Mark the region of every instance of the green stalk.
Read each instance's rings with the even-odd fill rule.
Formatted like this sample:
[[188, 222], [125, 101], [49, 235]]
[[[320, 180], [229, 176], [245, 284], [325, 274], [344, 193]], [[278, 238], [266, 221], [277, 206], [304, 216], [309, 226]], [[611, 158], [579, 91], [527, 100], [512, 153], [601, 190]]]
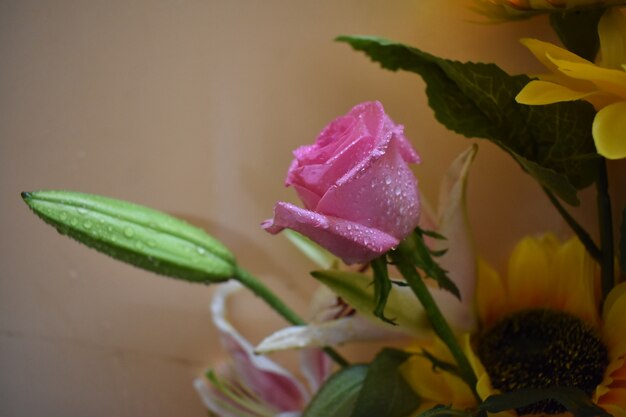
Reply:
[[404, 277], [407, 283], [422, 305], [434, 331], [446, 345], [454, 358], [459, 369], [459, 373], [461, 377], [468, 385], [478, 400], [481, 401], [476, 391], [476, 385], [477, 379], [469, 362], [457, 340], [455, 335], [441, 312], [422, 278], [411, 261], [410, 256], [407, 252], [411, 249], [402, 242], [396, 250], [389, 253], [396, 267]]
[[602, 261], [602, 252], [595, 243], [589, 234], [570, 214], [551, 191], [544, 187], [542, 188], [551, 202], [559, 213], [574, 232], [585, 247], [590, 256], [599, 263]]
[[601, 245], [601, 276], [602, 302], [604, 300], [615, 284], [614, 263], [614, 254], [613, 231], [611, 203], [608, 188], [608, 179], [606, 162], [603, 157], [599, 162], [598, 177], [596, 183], [598, 212], [600, 233]]
[[[237, 266], [234, 278], [251, 291], [257, 296], [264, 300], [269, 306], [289, 322], [294, 325], [306, 325], [306, 322], [301, 318], [292, 310], [266, 286], [259, 280], [245, 270]], [[323, 349], [327, 355], [341, 367], [345, 367], [349, 365], [348, 361], [344, 358], [336, 351], [328, 346]]]

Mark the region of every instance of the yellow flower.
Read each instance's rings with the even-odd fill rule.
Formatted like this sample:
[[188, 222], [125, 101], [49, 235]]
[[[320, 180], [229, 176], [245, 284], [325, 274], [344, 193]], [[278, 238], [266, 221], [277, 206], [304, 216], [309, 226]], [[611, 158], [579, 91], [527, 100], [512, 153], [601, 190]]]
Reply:
[[[494, 394], [524, 388], [540, 388], [552, 386], [575, 386], [586, 392], [596, 404], [616, 417], [626, 417], [626, 283], [616, 286], [607, 297], [602, 315], [598, 312], [597, 267], [578, 240], [572, 239], [562, 244], [551, 234], [540, 238], [526, 238], [517, 245], [508, 263], [508, 274], [503, 278], [486, 263], [481, 263], [475, 300], [477, 313], [481, 326], [474, 334], [464, 336], [466, 351], [478, 378], [476, 389], [482, 399]], [[413, 388], [426, 399], [423, 409], [438, 404], [451, 404], [456, 408], [469, 408], [477, 403], [459, 379], [448, 373], [433, 370], [426, 359], [417, 357], [404, 366], [403, 373]], [[560, 405], [554, 402], [545, 401], [513, 412], [500, 413], [504, 416], [543, 414], [568, 415]], [[434, 344], [424, 348], [448, 361], [445, 349]]]
[[591, 8], [612, 6], [626, 3], [624, 0], [473, 0], [474, 5], [472, 8], [477, 12], [485, 16], [494, 21], [498, 21], [523, 18], [539, 13], [546, 12], [559, 12], [585, 8]]
[[593, 123], [592, 132], [598, 153], [609, 159], [626, 158], [626, 18], [618, 8], [606, 10], [599, 23], [600, 53], [597, 65], [564, 49], [548, 43], [532, 39], [525, 39], [521, 42], [550, 70], [550, 74], [539, 76], [539, 80], [532, 81], [524, 87], [515, 99], [521, 104], [540, 105], [583, 99], [591, 103], [598, 110]]

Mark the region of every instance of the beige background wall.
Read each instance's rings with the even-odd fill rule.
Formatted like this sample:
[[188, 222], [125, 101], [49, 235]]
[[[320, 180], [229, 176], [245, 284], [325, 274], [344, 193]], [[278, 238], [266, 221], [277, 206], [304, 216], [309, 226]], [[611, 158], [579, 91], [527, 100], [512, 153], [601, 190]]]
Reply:
[[[429, 0], [315, 0], [214, 0], [56, 1], [0, 0], [0, 363], [0, 416], [206, 416], [190, 381], [220, 355], [206, 307], [212, 289], [161, 278], [113, 261], [61, 237], [33, 216], [19, 198], [19, 191], [53, 188], [103, 194], [148, 205], [180, 216], [207, 229], [238, 253], [241, 263], [264, 278], [302, 312], [313, 283], [306, 272], [313, 267], [280, 237], [272, 237], [257, 227], [279, 199], [294, 200], [293, 192], [281, 186], [294, 147], [313, 141], [322, 126], [360, 101], [379, 99], [397, 122], [402, 123], [425, 161], [417, 170], [423, 193], [433, 200], [445, 166], [470, 143], [437, 125], [425, 103], [424, 85], [416, 75], [388, 73], [332, 39], [342, 33], [373, 34], [404, 41], [440, 55], [465, 60], [495, 61], [511, 72], [538, 71], [538, 67], [516, 40], [523, 35], [552, 39], [544, 19], [501, 26], [471, 24], [472, 15], [453, 1]], [[568, 232], [537, 188], [510, 160], [483, 141], [471, 178], [469, 205], [478, 249], [491, 261], [501, 263], [516, 238], [549, 229], [561, 234]], [[283, 323], [270, 313], [250, 319], [246, 314], [261, 305], [244, 302], [234, 313], [254, 341]], [[589, 221], [590, 204], [579, 214]]]

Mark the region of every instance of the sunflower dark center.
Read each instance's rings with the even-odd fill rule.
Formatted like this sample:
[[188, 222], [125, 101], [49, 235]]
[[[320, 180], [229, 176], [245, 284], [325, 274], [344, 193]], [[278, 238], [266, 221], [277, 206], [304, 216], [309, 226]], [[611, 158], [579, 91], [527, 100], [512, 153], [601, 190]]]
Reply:
[[[495, 325], [480, 337], [477, 347], [477, 353], [487, 372], [495, 389], [506, 392], [527, 388], [576, 387], [590, 395], [602, 380], [608, 363], [608, 354], [607, 349], [593, 329], [578, 318], [563, 312], [545, 309], [531, 309], [518, 312], [507, 317]], [[515, 410], [521, 415], [528, 414], [557, 414], [566, 410], [555, 401], [549, 400]]]

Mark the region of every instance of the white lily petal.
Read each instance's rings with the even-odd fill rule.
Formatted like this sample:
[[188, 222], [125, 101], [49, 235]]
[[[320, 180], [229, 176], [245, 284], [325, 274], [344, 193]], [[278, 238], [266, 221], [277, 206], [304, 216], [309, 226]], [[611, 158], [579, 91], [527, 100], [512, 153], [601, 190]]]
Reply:
[[233, 281], [218, 286], [211, 304], [211, 310], [214, 323], [220, 334], [222, 344], [233, 359], [232, 366], [242, 384], [259, 395], [264, 401], [275, 406], [280, 410], [296, 410], [309, 399], [309, 394], [305, 388], [291, 373], [268, 358], [255, 354], [252, 344], [240, 335], [227, 319], [226, 304], [228, 297], [242, 288], [241, 284]]
[[458, 287], [461, 295], [461, 303], [450, 294], [433, 290], [432, 292], [445, 316], [455, 328], [465, 331], [471, 330], [475, 325], [472, 302], [475, 290], [477, 269], [475, 252], [473, 246], [466, 207], [466, 193], [467, 179], [470, 166], [477, 152], [477, 146], [473, 145], [455, 159], [450, 166], [442, 183], [440, 189], [438, 223], [438, 232], [447, 238], [444, 240], [437, 240], [433, 243], [435, 250], [447, 249], [446, 253], [439, 260], [441, 267], [448, 271], [450, 277]]
[[371, 320], [366, 319], [359, 315], [355, 315], [327, 322], [310, 324], [305, 326], [294, 326], [282, 329], [264, 339], [255, 349], [258, 353], [268, 353], [287, 349], [330, 346], [343, 344], [344, 342], [398, 339], [409, 336], [399, 331], [399, 327], [393, 327], [389, 325], [379, 324]]

